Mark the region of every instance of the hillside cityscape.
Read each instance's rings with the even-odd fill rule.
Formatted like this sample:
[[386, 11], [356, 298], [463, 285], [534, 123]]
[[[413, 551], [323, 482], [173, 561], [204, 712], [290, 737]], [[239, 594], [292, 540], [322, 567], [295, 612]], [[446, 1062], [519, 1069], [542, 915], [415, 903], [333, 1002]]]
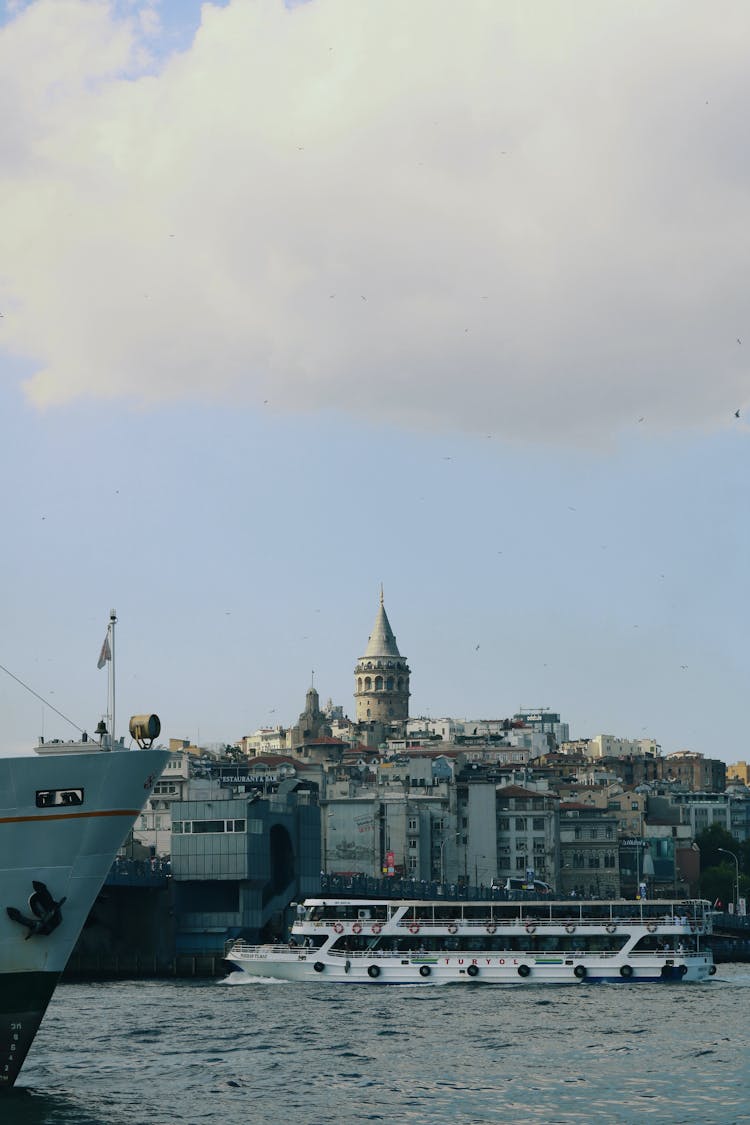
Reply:
[[[750, 840], [750, 793], [747, 762], [732, 765], [689, 749], [664, 755], [655, 739], [631, 739], [603, 733], [572, 740], [562, 714], [548, 708], [524, 709], [507, 718], [471, 719], [410, 717], [410, 669], [396, 642], [381, 594], [374, 625], [354, 672], [355, 718], [330, 701], [321, 707], [318, 690], [310, 685], [302, 712], [292, 725], [260, 729], [210, 753], [186, 740], [169, 742], [175, 754], [133, 830], [142, 854], [171, 858], [173, 872], [187, 881], [218, 877], [224, 884], [223, 908], [240, 905], [229, 884], [254, 877], [247, 858], [222, 865], [230, 837], [238, 844], [253, 821], [252, 806], [259, 801], [295, 798], [312, 818], [305, 830], [308, 846], [288, 842], [287, 865], [302, 864], [308, 876], [392, 878], [454, 887], [540, 886], [557, 894], [602, 898], [677, 897], [700, 893], [701, 836], [718, 831], [715, 843]], [[740, 900], [739, 863], [716, 856], [727, 901]]]

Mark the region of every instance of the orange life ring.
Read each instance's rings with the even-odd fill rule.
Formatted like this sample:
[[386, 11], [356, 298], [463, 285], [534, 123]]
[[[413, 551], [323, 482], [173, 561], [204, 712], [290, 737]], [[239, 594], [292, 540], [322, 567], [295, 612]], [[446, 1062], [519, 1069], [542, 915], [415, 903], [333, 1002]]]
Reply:
[[414, 923], [409, 926], [409, 930], [412, 934], [416, 934], [419, 932], [420, 928], [418, 924]]
[[451, 934], [456, 934], [458, 930], [458, 926], [454, 923], [451, 923], [448, 927], [448, 932]]
[[361, 923], [357, 922], [352, 926], [352, 931], [354, 934], [358, 934], [362, 931], [362, 927]]
[[371, 932], [374, 934], [378, 934], [382, 931], [382, 926], [378, 923], [374, 923], [371, 928]]
[[344, 927], [343, 926], [340, 922], [336, 922], [333, 927], [334, 931], [339, 934], [343, 932]]

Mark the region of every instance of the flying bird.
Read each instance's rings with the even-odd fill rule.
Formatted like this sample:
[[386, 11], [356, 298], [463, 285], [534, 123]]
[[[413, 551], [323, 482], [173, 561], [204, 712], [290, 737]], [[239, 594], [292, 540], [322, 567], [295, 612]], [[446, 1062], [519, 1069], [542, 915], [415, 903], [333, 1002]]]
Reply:
[[734, 418], [739, 418], [740, 416], [740, 409], [736, 410], [734, 416], [736, 417]]

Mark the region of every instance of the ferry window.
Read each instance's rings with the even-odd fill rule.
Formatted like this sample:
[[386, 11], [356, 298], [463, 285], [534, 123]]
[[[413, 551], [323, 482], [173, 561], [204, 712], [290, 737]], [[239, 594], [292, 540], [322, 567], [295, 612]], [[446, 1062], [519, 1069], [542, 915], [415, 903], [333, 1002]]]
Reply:
[[173, 833], [178, 834], [182, 834], [182, 822], [173, 822], [172, 829]]
[[223, 820], [213, 820], [209, 821], [197, 821], [193, 822], [193, 833], [223, 833], [225, 830], [225, 824]]
[[234, 832], [245, 832], [245, 820], [244, 819], [240, 820], [234, 820]]
[[84, 798], [84, 791], [81, 787], [72, 789], [56, 789], [36, 791], [36, 807], [43, 808], [65, 806], [79, 805], [83, 804]]

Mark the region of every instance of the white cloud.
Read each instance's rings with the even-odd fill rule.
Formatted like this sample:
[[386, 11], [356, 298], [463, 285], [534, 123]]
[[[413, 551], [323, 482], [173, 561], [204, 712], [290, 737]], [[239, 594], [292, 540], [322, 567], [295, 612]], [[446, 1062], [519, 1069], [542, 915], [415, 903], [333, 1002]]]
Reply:
[[719, 19], [701, 3], [534, 3], [320, 0], [288, 11], [279, 0], [236, 0], [225, 9], [206, 5], [193, 46], [155, 66], [140, 37], [157, 33], [157, 8], [141, 3], [128, 21], [97, 0], [37, 0], [0, 31], [0, 97], [14, 110], [0, 121], [0, 303], [4, 346], [34, 364], [27, 392], [42, 407], [83, 395], [143, 400], [212, 396], [297, 410], [331, 407], [412, 425], [594, 443], [643, 417], [648, 427], [724, 425], [747, 396], [748, 157], [742, 142], [750, 82], [743, 45], [750, 31], [750, 8], [728, 0]]

